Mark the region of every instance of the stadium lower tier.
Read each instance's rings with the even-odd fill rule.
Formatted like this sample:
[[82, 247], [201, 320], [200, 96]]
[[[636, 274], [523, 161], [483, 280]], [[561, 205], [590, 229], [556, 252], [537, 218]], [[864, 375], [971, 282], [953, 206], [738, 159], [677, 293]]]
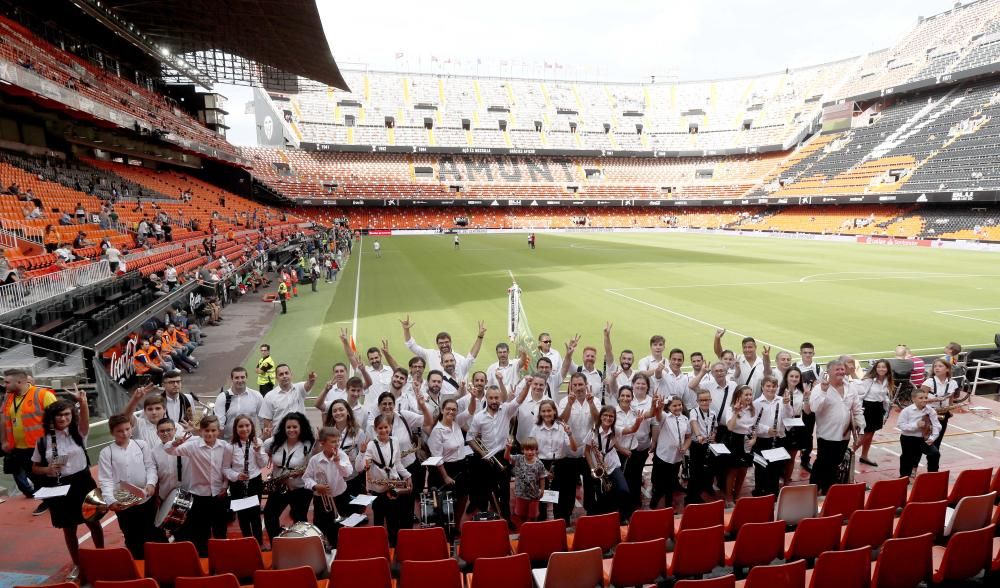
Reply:
[[1000, 241], [1000, 209], [993, 207], [972, 209], [943, 206], [804, 206], [783, 208], [771, 207], [722, 207], [687, 209], [640, 208], [614, 209], [591, 207], [564, 208], [560, 207], [500, 208], [463, 207], [421, 208], [349, 208], [297, 207], [292, 211], [295, 215], [327, 225], [341, 221], [356, 229], [453, 229], [458, 228], [535, 229], [558, 228], [697, 228], [881, 236], [899, 238], [934, 238], [988, 241]]

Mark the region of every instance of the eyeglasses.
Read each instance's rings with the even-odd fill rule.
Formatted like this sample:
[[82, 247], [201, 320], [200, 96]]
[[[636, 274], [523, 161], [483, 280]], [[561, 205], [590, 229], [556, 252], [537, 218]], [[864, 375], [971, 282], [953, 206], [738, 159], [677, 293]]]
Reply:
[[550, 344], [553, 342], [550, 340], [543, 340], [539, 342], [543, 344]]

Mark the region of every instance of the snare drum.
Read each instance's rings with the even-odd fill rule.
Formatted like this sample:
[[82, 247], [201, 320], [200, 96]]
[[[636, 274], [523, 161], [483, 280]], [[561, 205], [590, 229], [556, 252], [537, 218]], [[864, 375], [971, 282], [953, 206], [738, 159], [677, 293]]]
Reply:
[[180, 528], [184, 523], [193, 503], [193, 498], [191, 493], [181, 488], [175, 488], [162, 503], [158, 511], [154, 522], [156, 527], [166, 532], [171, 533]]
[[324, 549], [328, 548], [327, 540], [323, 532], [315, 525], [305, 522], [296, 522], [288, 527], [286, 527], [279, 533], [278, 537], [285, 538], [299, 538], [318, 537], [323, 541]]

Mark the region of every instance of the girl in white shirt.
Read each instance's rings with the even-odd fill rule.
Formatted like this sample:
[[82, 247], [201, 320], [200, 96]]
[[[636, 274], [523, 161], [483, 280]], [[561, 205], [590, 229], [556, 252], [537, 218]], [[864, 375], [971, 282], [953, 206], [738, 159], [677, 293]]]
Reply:
[[[356, 413], [351, 408], [348, 402], [342, 399], [334, 400], [328, 410], [329, 420], [327, 426], [331, 427], [337, 432], [340, 439], [339, 449], [346, 454], [352, 464], [356, 463], [360, 455], [366, 448], [368, 437], [362, 428], [362, 424], [355, 417]], [[354, 496], [366, 493], [364, 476], [357, 469], [353, 469], [351, 474], [346, 477], [348, 495]], [[364, 514], [366, 507], [348, 504], [341, 514], [346, 517], [351, 513], [357, 513]]]
[[864, 412], [865, 424], [864, 432], [854, 445], [854, 450], [861, 448], [860, 462], [873, 467], [879, 465], [868, 457], [875, 433], [882, 428], [890, 404], [890, 400], [895, 388], [891, 367], [887, 359], [880, 359], [874, 363], [856, 388], [863, 395], [862, 404]]
[[[791, 415], [791, 407], [776, 395], [779, 381], [771, 375], [765, 375], [761, 381], [762, 395], [753, 401], [753, 408], [756, 413], [753, 433], [756, 437], [753, 449], [755, 455], [754, 464], [755, 474], [753, 496], [763, 496], [769, 494], [777, 494], [780, 475], [784, 468], [782, 461], [770, 462], [764, 457], [763, 451], [777, 448], [785, 434], [783, 420]], [[764, 461], [766, 465], [762, 466], [760, 461]]]
[[[550, 399], [543, 399], [538, 406], [538, 416], [529, 436], [535, 438], [539, 445], [538, 455], [543, 464], [550, 473], [550, 480], [549, 487], [561, 492], [566, 491], [575, 493], [576, 484], [572, 474], [573, 468], [566, 460], [566, 448], [574, 452], [577, 450], [577, 442], [568, 424], [558, 419], [558, 412], [556, 403]], [[540, 503], [539, 514], [540, 520], [546, 520], [548, 512], [548, 503]], [[573, 488], [565, 488], [570, 481]]]
[[85, 393], [76, 390], [76, 399], [80, 406], [79, 416], [73, 403], [63, 400], [57, 400], [45, 409], [43, 419], [44, 436], [37, 442], [32, 459], [32, 473], [44, 480], [40, 485], [47, 487], [69, 485], [69, 491], [65, 496], [47, 499], [52, 526], [63, 531], [64, 540], [75, 567], [66, 578], [74, 581], [78, 576], [78, 548], [77, 530], [80, 523], [85, 524], [90, 531], [96, 547], [104, 548], [103, 528], [98, 520], [84, 521], [81, 513], [85, 495], [98, 487], [89, 470], [89, 461], [85, 449], [89, 426], [89, 412]]
[[[378, 396], [378, 413], [389, 424], [392, 437], [399, 448], [401, 465], [406, 468], [412, 479], [413, 491], [402, 495], [399, 500], [409, 504], [398, 506], [402, 509], [408, 507], [411, 513], [414, 509], [416, 494], [422, 491], [427, 473], [417, 456], [418, 448], [423, 449], [421, 440], [426, 436], [424, 431], [433, 428], [434, 420], [422, 394], [418, 390], [413, 399], [416, 407], [421, 413], [411, 411], [401, 407], [397, 410], [396, 397], [390, 392], [384, 392]], [[369, 439], [376, 438], [376, 428], [374, 424], [366, 431]]]
[[702, 496], [703, 492], [711, 489], [711, 480], [715, 477], [709, 467], [708, 446], [715, 441], [715, 436], [718, 417], [715, 411], [711, 409], [712, 397], [710, 390], [700, 389], [697, 393], [697, 406], [690, 411], [689, 418], [691, 433], [691, 443], [689, 448], [690, 464], [690, 475], [684, 504], [700, 503], [704, 502]]
[[[363, 458], [363, 468], [366, 472], [367, 485], [370, 492], [376, 494], [376, 499], [372, 506], [375, 525], [386, 525], [390, 546], [394, 546], [399, 529], [412, 527], [413, 501], [406, 498], [413, 493], [412, 475], [404, 465], [400, 440], [393, 435], [393, 424], [385, 414], [379, 414], [373, 424], [375, 438], [369, 443]], [[405, 481], [403, 488], [392, 488], [383, 483], [384, 480]]]
[[595, 512], [590, 514], [601, 514], [618, 510], [620, 519], [625, 520], [627, 513], [625, 509], [628, 499], [629, 491], [619, 456], [619, 452], [628, 454], [629, 450], [622, 445], [621, 434], [615, 427], [616, 419], [616, 409], [611, 406], [604, 406], [599, 411], [598, 422], [594, 429], [590, 430], [583, 441], [584, 445], [596, 448], [602, 456], [606, 478], [611, 487], [605, 492], [601, 482], [594, 485], [597, 495], [593, 503]]
[[[804, 381], [802, 371], [794, 365], [787, 369], [778, 390], [778, 394], [789, 408], [791, 418], [803, 418], [812, 413], [809, 404], [809, 395], [811, 391], [812, 384]], [[786, 485], [791, 479], [798, 452], [811, 444], [811, 432], [804, 422], [801, 426], [786, 427], [785, 436], [781, 445], [789, 452], [790, 458], [785, 465], [785, 469], [782, 476]]]
[[[263, 449], [263, 445], [256, 433], [254, 419], [247, 414], [240, 414], [233, 420], [233, 435], [231, 441], [233, 448], [231, 460], [224, 468], [224, 474], [230, 483], [230, 497], [236, 499], [257, 496], [259, 502], [263, 491], [261, 469], [268, 464], [269, 458]], [[254, 507], [238, 511], [237, 515], [241, 531], [244, 537], [252, 536], [257, 539], [259, 545], [263, 545], [263, 537], [260, 504]]]
[[756, 412], [753, 405], [753, 390], [750, 386], [742, 385], [735, 390], [731, 404], [726, 407], [723, 417], [729, 432], [726, 444], [727, 448], [730, 452], [725, 484], [723, 491], [727, 502], [727, 507], [735, 506], [735, 501], [739, 494], [746, 476], [748, 468], [752, 460], [751, 451], [756, 438], [753, 429]]
[[[944, 408], [950, 406], [953, 397], [958, 393], [958, 383], [951, 378], [951, 366], [949, 362], [940, 358], [934, 360], [932, 368], [932, 377], [927, 379], [920, 388], [928, 392], [928, 404], [934, 408]], [[941, 445], [952, 413], [948, 412], [939, 416], [941, 423], [941, 430], [933, 444], [940, 450]]]
[[460, 529], [462, 516], [465, 512], [468, 501], [468, 492], [469, 482], [468, 477], [470, 448], [466, 443], [462, 424], [466, 423], [471, 415], [466, 410], [459, 414], [458, 405], [455, 399], [451, 398], [442, 401], [437, 422], [429, 433], [427, 445], [431, 456], [441, 457], [444, 461], [430, 472], [429, 486], [452, 492], [454, 500], [455, 526]]
[[[623, 386], [618, 390], [616, 416], [616, 428], [619, 433], [623, 450], [619, 452], [619, 457], [623, 464], [623, 473], [629, 489], [629, 500], [622, 510], [625, 515], [623, 522], [627, 522], [635, 510], [641, 506], [642, 471], [648, 457], [651, 420], [647, 419], [648, 406], [646, 410], [637, 409], [634, 404], [632, 386]], [[645, 444], [644, 449], [638, 449], [640, 436]], [[638, 376], [647, 377], [641, 373], [632, 379], [637, 380]]]
[[[660, 396], [656, 396], [653, 401], [650, 417], [656, 419], [659, 429], [653, 462], [652, 483], [652, 491], [648, 508], [656, 508], [662, 498], [666, 500], [666, 507], [672, 507], [674, 494], [678, 485], [678, 477], [683, 459], [691, 440], [689, 419], [683, 415], [683, 401], [678, 395], [667, 400]], [[662, 412], [666, 401], [668, 414]]]
[[278, 491], [270, 493], [263, 510], [265, 528], [271, 541], [281, 532], [280, 516], [285, 509], [289, 507], [291, 518], [294, 522], [307, 522], [312, 493], [305, 489], [301, 477], [315, 446], [315, 438], [307, 416], [298, 412], [293, 412], [284, 416], [278, 425], [273, 436], [265, 442], [264, 447], [273, 466], [271, 477], [290, 474]]

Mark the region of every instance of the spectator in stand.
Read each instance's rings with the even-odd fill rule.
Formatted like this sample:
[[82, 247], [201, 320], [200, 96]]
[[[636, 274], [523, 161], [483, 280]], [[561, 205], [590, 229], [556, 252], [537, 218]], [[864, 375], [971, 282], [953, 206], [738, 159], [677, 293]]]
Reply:
[[899, 359], [908, 359], [912, 361], [913, 367], [910, 378], [910, 382], [915, 388], [919, 388], [923, 384], [926, 379], [926, 364], [923, 359], [914, 355], [908, 346], [902, 344], [897, 346], [896, 350], [895, 357]]
[[58, 248], [53, 252], [57, 257], [57, 263], [69, 263], [74, 261], [75, 257], [70, 248], [68, 244], [64, 243], [60, 243]]
[[40, 206], [36, 205], [30, 209], [25, 209], [25, 214], [26, 220], [34, 220], [39, 219], [44, 217], [44, 214]]
[[73, 243], [73, 249], [80, 249], [93, 246], [94, 244], [93, 242], [86, 239], [86, 233], [83, 231], [79, 231]]
[[58, 248], [59, 242], [59, 235], [52, 224], [45, 226], [43, 236], [43, 240], [45, 251], [48, 253], [52, 253]]
[[168, 290], [172, 291], [178, 287], [178, 277], [177, 270], [171, 262], [167, 262], [163, 274], [164, 274], [163, 278]]
[[117, 273], [121, 259], [120, 258], [122, 252], [109, 242], [107, 247], [104, 250], [105, 257], [108, 261], [110, 270], [113, 274]]
[[86, 211], [81, 202], [77, 202], [75, 208], [75, 214], [76, 220], [78, 224], [85, 224], [86, 220]]

